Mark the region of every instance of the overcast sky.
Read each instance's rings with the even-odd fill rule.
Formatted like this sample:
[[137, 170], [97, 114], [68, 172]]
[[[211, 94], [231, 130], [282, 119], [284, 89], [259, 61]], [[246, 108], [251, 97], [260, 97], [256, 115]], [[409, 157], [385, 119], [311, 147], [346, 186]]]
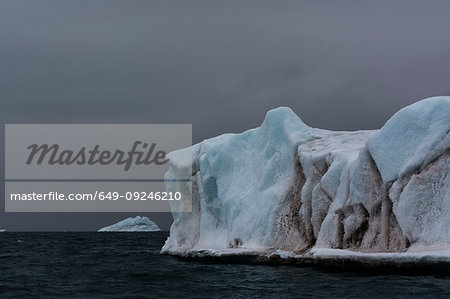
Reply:
[[[280, 106], [289, 106], [310, 126], [336, 130], [377, 129], [400, 108], [426, 97], [450, 94], [450, 1], [210, 1], [97, 1], [93, 0], [77, 1], [29, 1], [0, 1], [0, 117], [3, 123], [192, 123], [194, 143], [227, 132], [239, 132], [260, 125], [267, 110]], [[94, 229], [124, 218], [129, 214], [44, 214], [0, 213], [0, 226], [12, 230], [61, 230]], [[167, 230], [172, 217], [164, 214], [154, 214], [150, 217]]]

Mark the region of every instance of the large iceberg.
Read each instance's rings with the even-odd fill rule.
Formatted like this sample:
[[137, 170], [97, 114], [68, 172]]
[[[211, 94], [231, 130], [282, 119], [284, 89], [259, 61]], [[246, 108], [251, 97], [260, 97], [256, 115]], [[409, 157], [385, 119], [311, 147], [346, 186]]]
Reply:
[[129, 217], [119, 222], [109, 226], [100, 229], [99, 232], [151, 232], [160, 231], [160, 228], [152, 221], [147, 217], [135, 216], [137, 217]]
[[[174, 221], [162, 252], [186, 256], [234, 254], [254, 254], [259, 256], [300, 257], [341, 256], [368, 254], [384, 257], [390, 254], [414, 256], [415, 252], [433, 252], [432, 256], [450, 262], [450, 97], [432, 97], [418, 102], [399, 111], [379, 130], [348, 132], [336, 132], [308, 127], [290, 108], [282, 107], [269, 111], [260, 127], [238, 134], [227, 134], [206, 140], [187, 149], [170, 153], [170, 167], [165, 177], [167, 190], [184, 192], [186, 196], [192, 195], [192, 213], [173, 213]], [[192, 171], [192, 184], [172, 180], [182, 176], [187, 171]], [[185, 158], [187, 152], [192, 155], [192, 166]]]

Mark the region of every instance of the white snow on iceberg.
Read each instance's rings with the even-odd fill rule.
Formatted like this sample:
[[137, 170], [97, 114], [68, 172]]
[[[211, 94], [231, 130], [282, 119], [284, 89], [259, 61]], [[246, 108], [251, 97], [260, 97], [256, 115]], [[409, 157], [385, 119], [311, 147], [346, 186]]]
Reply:
[[449, 97], [435, 97], [420, 101], [401, 110], [392, 117], [383, 127], [380, 132], [367, 141], [367, 146], [385, 182], [390, 182], [409, 175], [413, 172], [420, 169], [428, 163], [444, 153], [450, 146], [449, 125], [450, 127]]
[[[430, 250], [450, 247], [450, 97], [434, 97], [416, 103], [401, 110], [392, 117], [381, 130], [349, 132], [335, 132], [307, 127], [289, 108], [279, 108], [269, 111], [261, 127], [238, 134], [227, 134], [203, 141], [189, 149], [169, 154], [171, 161], [166, 177], [166, 190], [192, 193], [192, 213], [173, 213], [174, 221], [162, 252], [181, 255], [253, 252], [266, 256], [279, 252], [290, 252], [296, 256], [307, 256], [322, 249], [331, 249], [370, 253], [405, 252], [415, 248]], [[193, 185], [169, 181], [187, 170], [191, 168]], [[180, 155], [190, 151], [193, 156], [193, 165], [186, 165]]]
[[123, 220], [110, 226], [105, 227], [100, 229], [99, 232], [151, 232], [160, 231], [159, 227], [147, 217], [135, 216], [137, 217], [130, 217]]

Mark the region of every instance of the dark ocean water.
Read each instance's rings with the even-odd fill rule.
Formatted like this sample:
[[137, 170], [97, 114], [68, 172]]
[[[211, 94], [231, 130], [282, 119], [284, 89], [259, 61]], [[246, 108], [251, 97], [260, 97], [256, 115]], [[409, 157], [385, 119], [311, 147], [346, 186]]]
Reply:
[[354, 298], [407, 297], [450, 298], [450, 276], [426, 274], [407, 275], [370, 273], [366, 271], [343, 271], [310, 267], [212, 263], [180, 259], [172, 256], [160, 255], [159, 251], [167, 237], [168, 233], [0, 233], [0, 297], [12, 296], [20, 298], [32, 297], [121, 298], [139, 297], [202, 298], [222, 297], [229, 298], [262, 298], [319, 297]]

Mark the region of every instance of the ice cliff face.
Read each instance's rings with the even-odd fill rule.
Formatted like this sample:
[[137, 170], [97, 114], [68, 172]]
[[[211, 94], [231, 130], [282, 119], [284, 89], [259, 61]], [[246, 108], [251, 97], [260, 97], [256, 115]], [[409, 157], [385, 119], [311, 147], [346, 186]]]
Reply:
[[105, 227], [100, 229], [99, 232], [147, 232], [160, 231], [159, 227], [147, 217], [135, 216], [137, 217], [130, 217], [123, 220], [110, 226]]
[[187, 167], [182, 158], [187, 153], [193, 155], [192, 175], [193, 185], [191, 190], [185, 183], [166, 181], [166, 188], [171, 191], [176, 190], [193, 194], [192, 213], [174, 213], [174, 223], [162, 252], [181, 254], [209, 249], [214, 250], [254, 250], [266, 255], [280, 250], [304, 255], [313, 249], [326, 248], [346, 249], [364, 252], [402, 252], [414, 247], [450, 246], [450, 97], [435, 97], [418, 102], [399, 111], [378, 131], [335, 132], [311, 128], [306, 125], [288, 108], [280, 108], [269, 111], [261, 127], [238, 134], [228, 134], [204, 141], [190, 149], [169, 154], [171, 166], [165, 179], [177, 178]]

